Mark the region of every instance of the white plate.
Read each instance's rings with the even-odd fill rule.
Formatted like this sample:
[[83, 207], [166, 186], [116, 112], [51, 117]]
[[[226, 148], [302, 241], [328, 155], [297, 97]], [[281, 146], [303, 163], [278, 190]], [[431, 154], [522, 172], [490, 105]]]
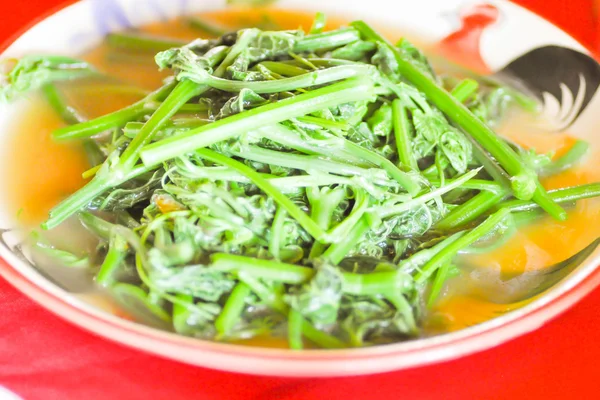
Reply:
[[[336, 376], [375, 373], [422, 365], [458, 357], [492, 347], [537, 328], [575, 303], [600, 283], [600, 272], [596, 270], [600, 255], [598, 249], [566, 279], [556, 286], [545, 296], [523, 308], [498, 318], [461, 331], [427, 339], [373, 348], [328, 351], [312, 350], [293, 352], [288, 350], [252, 348], [197, 340], [157, 330], [118, 318], [70, 294], [43, 277], [15, 250], [16, 236], [8, 230], [3, 236], [0, 254], [8, 263], [0, 263], [0, 274], [24, 293], [48, 309], [77, 325], [110, 339], [145, 351], [197, 365], [218, 369], [256, 374], [295, 376]], [[474, 60], [478, 68], [493, 73], [506, 73], [520, 77], [543, 102], [549, 117], [559, 127], [569, 127], [569, 132], [581, 136], [593, 131], [592, 126], [600, 126], [600, 96], [596, 92], [600, 83], [600, 68], [586, 53], [582, 46], [556, 27], [522, 8], [504, 1], [489, 1], [485, 7], [461, 0], [390, 1], [386, 0], [282, 0], [278, 7], [323, 12], [349, 18], [357, 18], [405, 32], [426, 44], [452, 50], [452, 58]], [[26, 32], [4, 52], [1, 58], [37, 53], [76, 55], [96, 45], [106, 33], [190, 13], [224, 7], [224, 1], [150, 0], [87, 0], [72, 5], [43, 20]], [[10, 134], [7, 126], [22, 104], [0, 107], [0, 143], [6, 143], [2, 136]], [[14, 225], [4, 205], [0, 204], [0, 228]]]

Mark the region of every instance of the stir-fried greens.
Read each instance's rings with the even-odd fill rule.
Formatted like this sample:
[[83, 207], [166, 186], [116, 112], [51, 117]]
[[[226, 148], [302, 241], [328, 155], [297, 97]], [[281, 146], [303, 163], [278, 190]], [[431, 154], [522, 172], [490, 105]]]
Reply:
[[[171, 79], [136, 104], [87, 122], [65, 103], [51, 82], [99, 73], [86, 63], [60, 57], [31, 57], [20, 60], [0, 90], [3, 99], [13, 99], [19, 92], [44, 86], [44, 94], [69, 125], [54, 132], [56, 141], [84, 140], [93, 168], [84, 175], [92, 179], [86, 186], [53, 209], [43, 227], [50, 230], [75, 215], [99, 240], [98, 252], [80, 257], [56, 248], [36, 237], [38, 249], [70, 266], [97, 270], [96, 280], [133, 313], [147, 322], [190, 336], [227, 341], [261, 335], [288, 335], [290, 348], [301, 349], [308, 342], [325, 349], [396, 342], [419, 336], [427, 307], [435, 303], [447, 280], [461, 272], [456, 257], [461, 251], [483, 251], [500, 245], [519, 223], [540, 214], [540, 208], [561, 221], [567, 217], [562, 205], [600, 195], [599, 183], [546, 192], [538, 179], [568, 169], [584, 156], [589, 146], [581, 141], [559, 159], [522, 148], [495, 134], [493, 129], [512, 106], [535, 112], [538, 104], [510, 87], [436, 74], [425, 56], [405, 39], [393, 46], [361, 20], [339, 30], [324, 32], [325, 18], [319, 13], [310, 32], [245, 29], [210, 40], [199, 39], [179, 47], [179, 42], [129, 33], [110, 35], [109, 46], [162, 50], [155, 56], [158, 67], [172, 71]], [[202, 30], [221, 31], [196, 20]]]

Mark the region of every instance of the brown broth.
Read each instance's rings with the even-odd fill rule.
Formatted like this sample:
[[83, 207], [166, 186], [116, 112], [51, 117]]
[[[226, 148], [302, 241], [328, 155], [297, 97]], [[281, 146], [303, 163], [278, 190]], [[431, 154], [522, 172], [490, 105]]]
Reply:
[[[490, 290], [501, 291], [507, 289], [502, 282], [503, 277], [514, 276], [527, 272], [541, 270], [564, 260], [583, 249], [600, 236], [600, 202], [596, 199], [579, 201], [574, 209], [568, 210], [569, 218], [564, 222], [559, 222], [549, 217], [523, 227], [503, 247], [484, 254], [466, 256], [463, 260], [477, 267], [474, 274], [462, 276], [447, 286], [447, 291], [431, 312], [430, 327], [433, 332], [458, 330], [493, 318], [527, 304], [528, 302], [513, 304], [500, 304], [487, 300], [495, 294], [484, 292]], [[555, 151], [555, 157], [560, 157], [572, 144], [575, 140], [567, 134], [550, 134], [534, 127], [536, 122], [526, 115], [517, 115], [510, 119], [499, 129], [500, 133], [527, 148], [534, 148], [540, 152]], [[560, 174], [545, 179], [541, 182], [549, 190], [596, 182], [600, 182], [599, 153], [597, 143], [592, 143], [593, 149], [582, 164]]]
[[62, 126], [61, 120], [51, 108], [43, 99], [36, 97], [31, 99], [29, 109], [20, 116], [13, 128], [16, 132], [10, 139], [7, 147], [11, 151], [4, 157], [6, 176], [6, 187], [4, 193], [13, 213], [18, 215], [20, 222], [28, 225], [39, 223], [47, 217], [48, 211], [61, 200], [81, 187], [85, 183], [81, 175], [88, 167], [87, 160], [81, 146], [77, 144], [60, 144], [53, 141], [50, 136], [52, 131]]
[[[4, 192], [14, 212], [23, 225], [30, 227], [44, 220], [49, 210], [61, 200], [81, 187], [85, 182], [81, 175], [89, 167], [82, 149], [78, 144], [56, 143], [51, 140], [50, 133], [64, 124], [41, 97], [33, 96], [27, 110], [14, 124], [15, 133], [6, 148], [11, 149], [5, 157], [7, 180]], [[562, 223], [546, 218], [521, 230], [501, 249], [482, 255], [467, 256], [468, 263], [483, 271], [488, 271], [492, 281], [503, 274], [513, 275], [543, 268], [568, 258], [600, 236], [600, 202], [587, 200], [580, 202], [575, 209], [569, 212], [569, 220]], [[115, 51], [103, 44], [84, 55], [85, 59], [110, 76], [114, 77], [114, 81], [90, 81], [61, 85], [70, 103], [90, 118], [119, 109], [139, 99], [141, 94], [125, 90], [112, 90], [119, 82], [147, 90], [154, 90], [169, 73], [157, 71], [152, 54]], [[526, 304], [496, 304], [482, 291], [479, 279], [472, 276], [460, 276], [447, 285], [441, 298], [430, 313], [426, 328], [429, 333], [456, 330], [479, 323]], [[274, 23], [281, 29], [309, 28], [312, 23], [313, 14], [278, 10], [244, 10], [204, 13], [202, 17], [232, 28], [249, 27], [261, 23]], [[515, 116], [501, 127], [500, 132], [526, 147], [531, 147], [543, 152], [555, 150], [557, 157], [571, 145], [574, 139], [565, 134], [550, 135], [539, 130], [532, 129], [533, 121], [523, 116]], [[600, 181], [599, 154], [593, 154], [584, 165], [544, 181], [544, 185], [550, 189]], [[140, 29], [149, 33], [190, 40], [198, 36], [198, 32], [180, 21], [150, 25]], [[235, 342], [258, 347], [288, 347], [284, 339], [259, 337]], [[111, 301], [92, 293], [79, 295], [104, 309], [123, 315]], [[328, 28], [332, 29], [342, 25], [342, 20], [330, 20]], [[492, 290], [502, 290], [502, 286], [491, 283]], [[395, 34], [389, 34], [393, 40], [399, 37]], [[487, 281], [486, 291], [491, 287]]]

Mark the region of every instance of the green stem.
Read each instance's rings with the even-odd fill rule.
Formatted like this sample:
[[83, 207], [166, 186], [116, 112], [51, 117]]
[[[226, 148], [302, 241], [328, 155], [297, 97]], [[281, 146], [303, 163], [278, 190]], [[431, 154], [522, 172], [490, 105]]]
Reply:
[[420, 334], [415, 320], [413, 307], [406, 298], [406, 297], [396, 291], [392, 292], [389, 292], [383, 295], [390, 303], [394, 305], [398, 313], [402, 314], [405, 320], [408, 329], [408, 333], [414, 336]]
[[260, 189], [268, 195], [293, 218], [314, 238], [319, 241], [330, 242], [332, 238], [329, 237], [326, 232], [322, 229], [302, 210], [289, 198], [283, 194], [257, 172], [251, 168], [240, 162], [210, 150], [206, 149], [200, 149], [195, 152], [205, 159], [226, 166], [239, 172], [247, 177]]
[[347, 347], [346, 343], [342, 342], [341, 340], [318, 329], [313, 326], [307, 321], [302, 322], [302, 332], [306, 338], [318, 346], [324, 349], [343, 349]]
[[119, 164], [126, 170], [133, 168], [138, 159], [140, 150], [151, 141], [154, 136], [185, 103], [190, 99], [200, 94], [207, 89], [206, 87], [200, 86], [193, 82], [185, 80], [178, 83], [177, 85], [165, 100], [152, 115], [152, 116], [144, 125], [122, 154]]
[[151, 35], [146, 33], [134, 32], [115, 32], [107, 35], [106, 40], [107, 44], [112, 47], [130, 50], [150, 51], [155, 53], [166, 50], [171, 48], [184, 46], [187, 42], [182, 40]]
[[[458, 100], [440, 86], [411, 62], [403, 57], [399, 50], [365, 23], [361, 21], [352, 22], [353, 27], [360, 31], [363, 36], [369, 40], [380, 42], [390, 50], [394, 55], [398, 64], [398, 72], [427, 96], [429, 100], [443, 112], [455, 123], [463, 129], [485, 148], [502, 166], [512, 177], [527, 175], [529, 170], [521, 160], [517, 153], [490, 128]], [[542, 186], [538, 185], [532, 199], [555, 218], [561, 221], [567, 219], [567, 214], [561, 207], [551, 200]]]
[[294, 53], [311, 52], [319, 50], [331, 49], [342, 46], [360, 40], [360, 34], [356, 29], [349, 27], [332, 31], [316, 34], [309, 35], [305, 37], [296, 44], [294, 48]]
[[415, 171], [418, 171], [418, 165], [411, 146], [412, 141], [411, 128], [411, 124], [409, 119], [408, 110], [403, 104], [402, 100], [397, 99], [392, 102], [393, 119], [393, 123], [397, 150], [400, 164]]
[[238, 34], [237, 39], [234, 45], [230, 47], [229, 51], [226, 56], [220, 64], [214, 71], [213, 75], [217, 77], [221, 77], [225, 75], [227, 68], [231, 66], [239, 55], [245, 50], [246, 50], [253, 40], [255, 40], [258, 35], [260, 31], [256, 29], [249, 29], [242, 31]]
[[351, 128], [350, 124], [346, 123], [347, 122], [334, 121], [322, 118], [310, 116], [297, 117], [298, 121], [306, 124], [310, 124], [317, 125], [323, 128], [333, 130], [339, 130], [346, 131]]
[[[323, 230], [329, 230], [335, 210], [338, 207], [345, 197], [345, 190], [342, 188], [337, 188], [322, 194], [318, 188], [313, 187], [306, 190], [306, 192], [310, 205], [311, 213], [311, 217]], [[313, 259], [317, 258], [325, 251], [326, 245], [323, 243], [315, 241], [312, 247], [309, 255], [309, 259]]]
[[[477, 179], [472, 179], [462, 184], [460, 188], [463, 189], [486, 191], [494, 193], [500, 193], [505, 191], [502, 185], [496, 182], [492, 181]], [[439, 178], [433, 178], [428, 180], [433, 186], [440, 187], [442, 186]], [[450, 184], [456, 181], [454, 180], [455, 179], [445, 179], [445, 184]]]
[[75, 195], [71, 196], [62, 202], [50, 211], [48, 220], [42, 224], [42, 228], [46, 230], [52, 229], [59, 225], [72, 215], [87, 205], [96, 197], [112, 186], [112, 183], [104, 179], [100, 179], [96, 177], [76, 193]]
[[207, 87], [201, 87], [190, 81], [181, 81], [173, 90], [153, 114], [133, 140], [132, 140], [119, 159], [118, 165], [110, 166], [105, 162], [106, 167], [99, 170], [94, 179], [83, 188], [54, 208], [50, 213], [50, 217], [47, 222], [42, 225], [45, 229], [50, 229], [60, 223], [86, 205], [99, 195], [110, 188], [117, 186], [136, 176], [141, 171], [148, 172], [151, 168], [143, 167], [135, 167], [139, 154], [139, 150], [152, 139], [165, 123], [174, 115], [177, 110], [191, 98], [199, 94]]
[[243, 89], [248, 89], [260, 94], [269, 94], [290, 91], [317, 86], [358, 76], [371, 76], [375, 71], [373, 67], [369, 65], [347, 65], [309, 72], [307, 71], [301, 75], [276, 80], [248, 82], [244, 81], [237, 81], [219, 78], [204, 72], [196, 75], [190, 74], [186, 74], [187, 78], [201, 84], [220, 90], [230, 92], [239, 92]]
[[450, 269], [452, 268], [452, 263], [448, 262], [442, 266], [437, 272], [434, 279], [431, 287], [427, 304], [430, 307], [435, 303], [441, 292], [443, 287], [447, 280], [449, 276]]
[[[268, 290], [260, 281], [261, 280], [292, 284], [300, 284], [308, 282], [314, 275], [315, 271], [310, 268], [276, 262], [226, 254], [213, 254], [213, 267], [223, 271], [236, 272], [244, 283], [266, 303], [279, 312], [293, 319], [297, 317], [292, 315], [288, 307], [281, 299], [281, 295]], [[343, 286], [348, 293], [359, 295], [363, 293], [378, 294], [383, 290], [391, 295], [399, 292], [408, 287], [409, 282], [396, 272], [390, 272], [365, 275], [345, 273]], [[304, 320], [302, 326], [302, 332], [307, 338], [323, 348], [344, 348], [347, 344], [317, 329]], [[297, 326], [292, 327], [296, 330]]]
[[367, 211], [369, 204], [369, 195], [363, 190], [359, 188], [356, 194], [353, 208], [350, 214], [341, 222], [333, 228], [329, 230], [328, 234], [332, 237], [346, 237], [352, 230]]
[[491, 231], [510, 214], [510, 210], [504, 208], [489, 217], [481, 224], [472, 230], [468, 232], [449, 245], [433, 257], [415, 276], [415, 281], [422, 284], [429, 279], [431, 275], [437, 271], [442, 266], [453, 259], [459, 251], [468, 247]]
[[411, 279], [406, 274], [398, 273], [398, 271], [387, 271], [385, 272], [378, 272], [366, 274], [347, 273], [343, 272], [343, 292], [347, 294], [358, 296], [364, 296], [379, 295], [389, 293], [400, 293], [409, 287]]
[[305, 337], [320, 347], [326, 349], [342, 349], [348, 347], [344, 342], [331, 335], [328, 334], [316, 328], [311, 324], [307, 321], [303, 321], [302, 328], [302, 332]]
[[539, 112], [540, 108], [540, 104], [537, 99], [521, 92], [521, 91], [512, 88], [508, 86], [504, 86], [503, 88], [517, 104], [520, 107], [525, 111], [530, 113], [534, 113]]
[[48, 230], [57, 226], [63, 222], [69, 217], [87, 205], [95, 198], [110, 188], [115, 187], [136, 177], [145, 174], [154, 168], [149, 168], [143, 165], [139, 165], [124, 175], [116, 175], [110, 172], [108, 165], [101, 169], [94, 179], [73, 195], [62, 202], [50, 211], [50, 215], [48, 220], [42, 224], [42, 229]]
[[[588, 184], [565, 188], [554, 190], [548, 192], [552, 200], [558, 203], [566, 203], [596, 197], [600, 197], [600, 183], [591, 183], [593, 184]], [[540, 206], [533, 201], [514, 200], [510, 200], [497, 205], [494, 209], [507, 208], [514, 212], [520, 212], [532, 210], [537, 208]]]
[[228, 28], [217, 24], [211, 21], [207, 21], [202, 18], [195, 16], [185, 18], [189, 26], [193, 28], [201, 31], [215, 37], [220, 37], [224, 35], [228, 32]]
[[[349, 178], [335, 175], [323, 174], [305, 175], [286, 177], [278, 177], [266, 174], [260, 174], [260, 176], [265, 178], [274, 186], [284, 193], [287, 191], [295, 192], [297, 188], [305, 188], [336, 185], [351, 185], [356, 183]], [[194, 169], [178, 170], [183, 176], [194, 178], [217, 180], [245, 183], [252, 182], [246, 176], [234, 170], [223, 167], [194, 167]]]
[[96, 282], [105, 287], [110, 286], [114, 281], [114, 275], [116, 271], [121, 265], [127, 256], [128, 248], [127, 241], [117, 234], [112, 234], [110, 240], [108, 252], [99, 272], [96, 277]]
[[92, 120], [86, 121], [78, 124], [57, 129], [52, 134], [53, 138], [60, 141], [87, 138], [106, 131], [112, 129], [125, 125], [129, 121], [138, 119], [149, 112], [142, 103], [136, 103], [132, 105], [117, 111]]
[[[242, 271], [240, 274], [240, 280], [247, 284], [256, 295], [265, 303], [274, 310], [282, 314], [287, 316], [290, 311], [288, 306], [283, 302], [281, 294], [271, 292], [257, 279], [253, 276]], [[338, 339], [314, 327], [307, 321], [303, 321], [302, 326], [302, 334], [308, 339], [322, 348], [331, 349], [347, 347], [345, 343]]]
[[510, 178], [511, 178], [501, 166], [497, 162], [473, 137], [466, 135], [466, 138], [470, 141], [472, 145], [473, 157], [478, 163], [482, 165], [484, 169], [496, 183], [500, 185], [502, 189], [508, 191], [512, 190]]
[[171, 324], [171, 315], [159, 305], [150, 300], [147, 292], [140, 287], [132, 284], [122, 283], [117, 283], [110, 287], [110, 292], [115, 298], [125, 309], [144, 322], [153, 326], [161, 327], [165, 327], [165, 323]]
[[264, 61], [259, 64], [265, 68], [267, 68], [270, 72], [281, 76], [288, 77], [295, 77], [304, 75], [310, 72], [306, 69], [296, 65], [291, 65], [283, 62], [273, 61]]
[[[256, 135], [263, 137], [290, 148], [309, 155], [318, 155], [334, 161], [362, 167], [368, 167], [373, 164], [357, 157], [356, 155], [350, 154], [345, 151], [345, 139], [336, 136], [319, 141], [317, 140], [311, 141], [301, 136], [295, 131], [281, 124], [277, 124], [256, 130]], [[306, 117], [301, 117], [298, 120], [302, 119]]]
[[289, 311], [289, 306], [284, 302], [281, 294], [265, 286], [256, 275], [245, 271], [239, 271], [238, 276], [239, 280], [249, 286], [253, 292], [259, 297], [262, 302], [266, 304], [272, 309], [284, 315], [287, 315]]
[[451, 91], [451, 95], [455, 98], [460, 102], [463, 103], [476, 93], [479, 87], [479, 83], [472, 79], [467, 78], [462, 81]]
[[248, 146], [241, 151], [231, 151], [232, 155], [248, 160], [295, 169], [307, 171], [318, 171], [324, 173], [334, 173], [342, 175], [369, 177], [371, 172], [368, 169], [355, 166], [338, 161], [334, 161], [320, 156], [304, 155], [289, 153], [266, 149], [258, 146]]
[[502, 200], [506, 195], [506, 193], [496, 193], [484, 191], [478, 194], [466, 202], [455, 208], [439, 222], [435, 226], [436, 229], [445, 230], [453, 230], [466, 224], [473, 221], [488, 211]]
[[307, 282], [313, 277], [315, 272], [312, 268], [304, 267], [273, 261], [233, 255], [222, 253], [216, 253], [211, 256], [213, 261], [212, 268], [226, 272], [234, 272], [238, 274], [242, 273], [268, 281], [279, 282], [287, 284], [301, 284]]
[[185, 304], [193, 304], [193, 297], [189, 295], [179, 294], [175, 297], [179, 300], [173, 304], [172, 313], [172, 320], [173, 326], [176, 332], [180, 334], [184, 335], [189, 333], [190, 328], [187, 322], [191, 315], [190, 309]]
[[361, 78], [353, 78], [351, 79], [274, 103], [270, 103], [220, 120], [213, 123], [149, 145], [143, 149], [141, 155], [145, 164], [154, 165], [189, 152], [242, 134], [246, 132], [304, 115], [326, 108], [334, 107], [344, 103], [372, 99], [373, 83], [369, 79]]
[[146, 108], [146, 103], [155, 100], [160, 100], [166, 96], [173, 88], [175, 84], [167, 84], [158, 90], [152, 93], [142, 100], [122, 109], [95, 119], [70, 126], [58, 129], [51, 134], [55, 140], [65, 140], [78, 139], [90, 137], [108, 130], [120, 127], [133, 120], [136, 120], [149, 113], [150, 110]]
[[382, 218], [384, 218], [399, 214], [403, 212], [407, 211], [436, 198], [457, 188], [475, 176], [480, 170], [473, 170], [454, 180], [445, 186], [433, 190], [418, 197], [395, 206], [382, 206], [377, 209], [378, 215]]
[[325, 28], [327, 22], [327, 18], [325, 14], [321, 12], [317, 12], [310, 30], [309, 31], [310, 34], [318, 34], [322, 33]]
[[[294, 285], [302, 284], [310, 281], [315, 275], [315, 269], [269, 260], [262, 260], [253, 258], [222, 253], [217, 253], [212, 256], [213, 263], [211, 268], [226, 272], [233, 272], [246, 277], [251, 276], [256, 279], [260, 279], [269, 282], [276, 282]], [[407, 274], [396, 271], [388, 271], [363, 274], [343, 272], [343, 292], [350, 295], [363, 296], [394, 292], [402, 292], [410, 288], [412, 280]]]
[[110, 240], [112, 230], [114, 225], [88, 212], [80, 212], [79, 215], [79, 219], [83, 226], [103, 240]]
[[310, 204], [311, 214], [311, 218], [320, 226], [324, 229], [329, 229], [334, 211], [340, 204], [346, 196], [345, 190], [341, 188], [336, 188], [321, 194], [318, 188], [309, 188], [306, 192]]
[[278, 207], [274, 218], [270, 232], [269, 245], [269, 251], [275, 260], [280, 260], [281, 239], [284, 233], [283, 232], [285, 221], [287, 214], [284, 208]]
[[[198, 113], [208, 111], [208, 106], [205, 104], [196, 104], [188, 103], [183, 105], [177, 109], [176, 113], [186, 114], [193, 113]], [[149, 102], [144, 105], [148, 110], [155, 111], [162, 106], [162, 102]]]
[[419, 269], [428, 262], [436, 255], [463, 236], [466, 232], [458, 232], [447, 238], [440, 243], [430, 248], [422, 250], [408, 258], [402, 261], [398, 265], [398, 269], [407, 273], [411, 273], [414, 271]]
[[338, 265], [360, 241], [370, 228], [368, 223], [365, 217], [362, 217], [350, 232], [347, 237], [343, 238], [343, 240], [333, 244], [323, 253], [323, 257], [334, 264]]
[[414, 196], [418, 194], [421, 188], [417, 180], [409, 174], [402, 171], [390, 161], [382, 156], [376, 153], [358, 145], [348, 140], [345, 140], [345, 147], [351, 154], [370, 162], [384, 170], [395, 180], [412, 196]]
[[309, 259], [315, 259], [319, 257], [323, 254], [326, 249], [326, 244], [316, 241], [315, 241], [312, 246], [309, 255]]
[[61, 118], [66, 123], [70, 125], [79, 123], [85, 119], [79, 115], [75, 109], [67, 105], [64, 98], [54, 84], [46, 84], [42, 89], [44, 95], [46, 99], [51, 106], [54, 110]]
[[566, 153], [541, 171], [541, 175], [546, 176], [558, 174], [572, 168], [576, 164], [580, 162], [584, 156], [588, 153], [590, 146], [588, 142], [581, 140], [577, 140]]
[[[166, 136], [173, 134], [179, 130], [183, 131], [196, 128], [210, 123], [210, 120], [202, 119], [195, 117], [190, 118], [181, 118], [173, 120], [164, 125], [161, 131], [155, 136], [154, 140], [160, 140]], [[128, 122], [123, 128], [123, 135], [130, 139], [134, 138], [141, 130], [144, 126], [144, 122]], [[180, 111], [189, 106], [197, 106], [194, 104], [187, 104], [180, 108]]]
[[297, 310], [291, 309], [288, 316], [288, 337], [289, 345], [292, 350], [303, 350], [303, 344], [302, 335], [304, 320], [302, 316]]
[[220, 337], [228, 337], [239, 320], [246, 305], [247, 298], [251, 293], [251, 288], [242, 282], [239, 282], [231, 293], [226, 301], [222, 311], [219, 316], [215, 321], [215, 326]]
[[9, 103], [21, 96], [27, 93], [38, 89], [49, 83], [66, 80], [73, 80], [96, 75], [101, 75], [91, 65], [81, 60], [63, 56], [43, 55], [26, 55], [7, 63], [3, 60], [0, 89], [0, 101], [4, 103]]
[[[363, 63], [359, 62], [347, 60], [331, 58], [315, 58], [309, 57], [310, 63], [319, 68], [330, 68], [335, 66], [346, 65], [359, 65]], [[278, 64], [282, 64], [290, 66], [300, 67], [305, 64], [300, 62], [294, 58], [290, 60], [272, 61], [264, 61], [259, 64], [264, 65], [272, 65], [273, 63]]]
[[[63, 120], [66, 124], [71, 125], [83, 122], [85, 118], [78, 114], [78, 112], [72, 107], [68, 105], [58, 89], [54, 84], [47, 84], [42, 89], [44, 96], [54, 110]], [[86, 140], [82, 143], [90, 165], [95, 166], [101, 164], [104, 160], [104, 156], [96, 143], [92, 140]]]

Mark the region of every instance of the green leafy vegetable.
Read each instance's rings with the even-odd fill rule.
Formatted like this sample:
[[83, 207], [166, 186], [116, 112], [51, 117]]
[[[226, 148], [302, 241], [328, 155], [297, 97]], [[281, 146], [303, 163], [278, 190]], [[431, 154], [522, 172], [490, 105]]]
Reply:
[[285, 298], [290, 307], [301, 315], [306, 319], [316, 325], [327, 325], [335, 323], [338, 317], [338, 313], [342, 296], [343, 277], [341, 272], [334, 267], [326, 264], [322, 264], [317, 268], [317, 272], [310, 282], [296, 290], [289, 293]]
[[285, 336], [296, 351], [310, 344], [329, 349], [392, 343], [420, 336], [428, 309], [442, 296], [450, 279], [464, 271], [460, 252], [481, 252], [500, 246], [519, 224], [538, 216], [541, 208], [559, 220], [567, 217], [560, 205], [600, 195], [598, 183], [546, 192], [540, 183], [539, 177], [559, 173], [577, 164], [589, 149], [581, 140], [559, 159], [511, 144], [492, 130], [513, 104], [535, 113], [537, 104], [515, 90], [486, 80], [438, 76], [423, 53], [405, 39], [393, 46], [362, 21], [334, 31], [325, 31], [326, 17], [319, 12], [309, 32], [249, 28], [225, 34], [226, 29], [192, 17], [188, 23], [205, 33], [222, 36], [216, 39], [198, 39], [186, 44], [167, 38], [129, 32], [112, 34], [106, 40], [115, 48], [156, 52], [156, 66], [172, 74], [162, 87], [122, 110], [84, 122], [50, 82], [92, 74], [94, 69], [79, 61], [58, 57], [24, 58], [10, 74], [1, 91], [6, 100], [28, 90], [42, 88], [50, 104], [68, 125], [53, 133], [55, 140], [84, 140], [100, 157], [84, 175], [92, 180], [53, 209], [43, 227], [50, 230], [77, 214], [82, 225], [98, 239], [98, 249], [80, 257], [36, 239], [36, 250], [67, 266], [88, 268], [96, 273], [96, 280], [134, 315], [147, 322], [188, 336], [226, 341], [261, 335]]
[[10, 71], [1, 77], [0, 86], [0, 101], [7, 103], [13, 101], [18, 97], [29, 92], [40, 88], [47, 84], [57, 81], [75, 79], [87, 76], [96, 73], [94, 68], [86, 62], [68, 57], [56, 56], [42, 56], [33, 55], [20, 58], [14, 66], [10, 67]]

